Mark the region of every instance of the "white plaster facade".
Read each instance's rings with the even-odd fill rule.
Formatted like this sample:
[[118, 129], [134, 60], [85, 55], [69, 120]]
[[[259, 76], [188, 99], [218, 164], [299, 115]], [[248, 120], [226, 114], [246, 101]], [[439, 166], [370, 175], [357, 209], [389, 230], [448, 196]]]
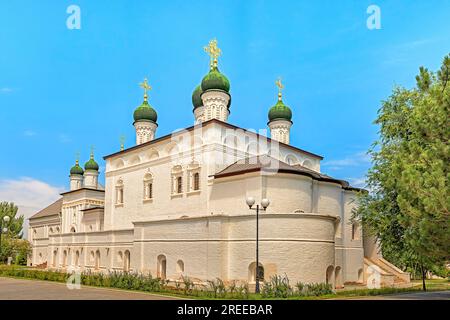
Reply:
[[31, 265], [46, 264], [48, 269], [108, 271], [115, 270], [139, 272], [149, 272], [153, 275], [175, 280], [184, 275], [200, 280], [214, 279], [254, 281], [256, 219], [255, 212], [249, 209], [245, 202], [246, 196], [253, 196], [257, 202], [266, 197], [271, 200], [268, 210], [260, 214], [259, 252], [265, 280], [276, 274], [286, 274], [292, 282], [327, 282], [339, 287], [347, 283], [364, 282], [365, 258], [362, 230], [351, 223], [352, 210], [356, 205], [356, 190], [344, 182], [319, 173], [322, 157], [289, 145], [289, 137], [272, 139], [226, 123], [230, 96], [224, 92], [208, 91], [201, 94], [205, 106], [195, 114], [196, 125], [163, 137], [141, 140], [142, 136], [137, 128], [136, 146], [106, 156], [105, 185], [104, 191], [91, 183], [80, 185], [78, 180], [70, 185], [78, 188], [62, 194], [62, 199], [31, 218], [29, 236], [33, 246]]

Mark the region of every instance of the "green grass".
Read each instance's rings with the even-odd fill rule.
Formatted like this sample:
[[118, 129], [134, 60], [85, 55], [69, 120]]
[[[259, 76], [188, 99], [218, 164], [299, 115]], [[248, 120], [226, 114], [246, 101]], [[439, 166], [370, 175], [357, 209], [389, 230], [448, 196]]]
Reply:
[[[117, 289], [129, 291], [134, 291], [192, 299], [202, 299], [277, 300], [281, 299], [292, 300], [309, 300], [358, 297], [404, 293], [411, 292], [418, 292], [422, 290], [422, 282], [414, 280], [412, 287], [406, 288], [357, 289], [340, 291], [333, 293], [325, 284], [314, 284], [304, 285], [307, 289], [299, 292], [297, 288], [299, 284], [293, 287], [289, 285], [287, 277], [277, 276], [266, 282], [266, 290], [263, 286], [262, 294], [249, 293], [247, 285], [237, 286], [233, 289], [224, 286], [220, 279], [209, 282], [209, 286], [197, 287], [190, 284], [188, 277], [179, 287], [169, 286], [162, 279], [154, 278], [150, 275], [114, 272], [107, 275], [98, 273], [82, 272], [81, 277], [81, 285], [86, 286]], [[51, 281], [65, 283], [71, 275], [63, 272], [41, 270], [20, 266], [0, 266], [0, 276], [36, 280]], [[446, 279], [426, 280], [427, 291], [450, 290], [450, 281]], [[185, 283], [187, 290], [183, 287]]]

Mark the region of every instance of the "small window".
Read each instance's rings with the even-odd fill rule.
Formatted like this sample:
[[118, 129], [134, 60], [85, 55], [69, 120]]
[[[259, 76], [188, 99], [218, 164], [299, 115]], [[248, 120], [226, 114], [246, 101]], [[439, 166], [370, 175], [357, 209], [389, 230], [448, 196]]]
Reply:
[[200, 177], [198, 172], [194, 174], [193, 181], [194, 179], [193, 188], [195, 190], [199, 190], [200, 188]]
[[359, 232], [359, 224], [355, 222], [355, 223], [352, 224], [352, 240], [358, 240], [360, 239]]
[[143, 183], [144, 188], [144, 192], [143, 196], [144, 200], [149, 200], [153, 198], [153, 178], [151, 173], [147, 173], [144, 177], [144, 185]]
[[176, 189], [177, 193], [182, 193], [182, 177], [180, 176], [176, 178]]
[[183, 273], [184, 271], [184, 262], [182, 260], [178, 260], [177, 263], [176, 267], [176, 271], [179, 273]]
[[121, 180], [119, 180], [116, 186], [116, 204], [123, 204], [124, 200], [123, 181]]

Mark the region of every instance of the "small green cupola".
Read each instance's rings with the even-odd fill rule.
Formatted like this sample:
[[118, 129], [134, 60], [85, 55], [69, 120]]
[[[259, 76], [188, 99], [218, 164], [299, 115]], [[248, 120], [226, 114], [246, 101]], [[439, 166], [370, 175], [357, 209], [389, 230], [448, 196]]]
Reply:
[[82, 168], [79, 164], [79, 160], [77, 159], [75, 164], [70, 170], [70, 175], [81, 175], [81, 177], [84, 173], [84, 170]]
[[214, 60], [214, 64], [207, 75], [204, 77], [201, 83], [201, 90], [204, 92], [208, 90], [220, 90], [229, 93], [230, 89], [230, 85], [229, 81], [226, 76], [221, 73], [220, 72], [217, 66], [217, 60]]
[[195, 109], [202, 106], [203, 104], [203, 102], [201, 98], [201, 94], [203, 93], [201, 86], [202, 85], [198, 85], [194, 90], [192, 94], [192, 102], [194, 109]]
[[290, 129], [292, 125], [292, 114], [291, 110], [288, 106], [283, 103], [282, 98], [282, 92], [281, 92], [284, 87], [281, 82], [281, 79], [278, 79], [275, 83], [278, 88], [278, 100], [276, 104], [269, 109], [268, 116], [269, 121], [268, 124], [271, 134], [271, 139], [276, 140], [282, 143], [289, 144], [290, 140]]
[[157, 121], [157, 114], [156, 112], [148, 102], [148, 98], [147, 91], [151, 89], [150, 85], [148, 85], [147, 80], [148, 79], [144, 79], [144, 82], [139, 85], [144, 89], [144, 100], [141, 105], [136, 108], [133, 114], [133, 117], [135, 122], [140, 121], [150, 121], [154, 123], [158, 122]]
[[205, 52], [210, 56], [210, 70], [208, 74], [204, 77], [201, 83], [201, 90], [204, 92], [208, 90], [220, 90], [229, 93], [230, 89], [230, 83], [226, 76], [221, 73], [218, 68], [218, 58], [221, 54], [221, 49], [217, 45], [217, 41], [218, 40], [214, 39], [209, 42], [208, 46], [204, 47]]
[[286, 120], [290, 122], [291, 122], [292, 116], [292, 112], [290, 108], [286, 105], [284, 103], [282, 100], [282, 94], [281, 90], [285, 87], [281, 84], [281, 80], [279, 78], [279, 80], [275, 82], [279, 89], [278, 96], [278, 100], [276, 104], [269, 109], [268, 116], [269, 122], [271, 122], [277, 120]]
[[84, 166], [86, 172], [88, 170], [98, 171], [99, 169], [99, 165], [97, 163], [94, 159], [94, 155], [93, 150], [91, 150], [90, 159], [86, 162]]

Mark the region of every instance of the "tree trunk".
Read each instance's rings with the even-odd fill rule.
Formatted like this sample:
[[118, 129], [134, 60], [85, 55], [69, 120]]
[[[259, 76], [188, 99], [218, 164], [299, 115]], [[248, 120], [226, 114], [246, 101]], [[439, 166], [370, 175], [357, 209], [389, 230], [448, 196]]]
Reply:
[[426, 281], [425, 283], [426, 275], [426, 271], [423, 265], [421, 266], [422, 274], [422, 285], [423, 291], [426, 291]]

